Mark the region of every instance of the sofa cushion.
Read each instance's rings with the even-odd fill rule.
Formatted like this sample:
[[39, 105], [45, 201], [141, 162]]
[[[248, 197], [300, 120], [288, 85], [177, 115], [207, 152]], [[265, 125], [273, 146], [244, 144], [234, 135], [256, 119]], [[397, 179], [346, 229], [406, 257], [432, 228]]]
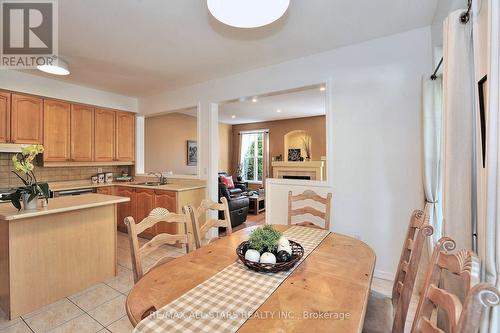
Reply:
[[234, 184], [232, 176], [220, 176], [220, 179], [223, 184], [229, 189], [233, 189], [235, 187]]

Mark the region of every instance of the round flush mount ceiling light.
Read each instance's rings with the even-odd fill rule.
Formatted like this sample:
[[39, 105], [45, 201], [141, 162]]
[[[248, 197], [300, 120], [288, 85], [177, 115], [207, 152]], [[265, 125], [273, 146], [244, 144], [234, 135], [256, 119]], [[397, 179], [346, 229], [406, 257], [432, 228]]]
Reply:
[[44, 72], [51, 74], [58, 75], [69, 75], [70, 73], [68, 63], [62, 59], [58, 57], [53, 60], [52, 64], [48, 64], [42, 65], [37, 66], [37, 69]]
[[289, 6], [290, 0], [207, 0], [208, 8], [210, 12], [216, 19], [225, 24], [233, 27], [242, 28], [253, 28], [265, 26], [277, 20], [284, 15]]

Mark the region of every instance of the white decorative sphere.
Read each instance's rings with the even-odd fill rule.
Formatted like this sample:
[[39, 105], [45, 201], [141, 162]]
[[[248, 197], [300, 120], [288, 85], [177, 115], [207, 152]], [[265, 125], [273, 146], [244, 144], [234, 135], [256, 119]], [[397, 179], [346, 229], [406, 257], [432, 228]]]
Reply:
[[281, 236], [279, 240], [278, 241], [278, 247], [279, 245], [284, 246], [290, 246], [290, 242], [289, 241], [285, 236]]
[[259, 252], [255, 250], [251, 249], [250, 249], [246, 251], [245, 255], [245, 259], [249, 261], [256, 262], [258, 263], [260, 261], [260, 257], [261, 257]]
[[266, 252], [262, 254], [260, 258], [260, 263], [271, 264], [275, 264], [276, 262], [276, 258], [274, 254], [269, 252]]
[[283, 250], [284, 251], [288, 252], [291, 256], [292, 252], [292, 249], [290, 245], [290, 244], [286, 245], [278, 245], [278, 252]]

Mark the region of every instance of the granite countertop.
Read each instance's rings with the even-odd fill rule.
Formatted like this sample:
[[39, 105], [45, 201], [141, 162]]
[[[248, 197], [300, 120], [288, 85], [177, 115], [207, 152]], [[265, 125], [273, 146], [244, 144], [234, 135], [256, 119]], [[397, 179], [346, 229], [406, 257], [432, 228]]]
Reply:
[[47, 207], [41, 207], [39, 202], [37, 209], [16, 211], [18, 210], [10, 204], [4, 204], [0, 206], [0, 221], [6, 221], [23, 219], [52, 214], [62, 213], [77, 210], [97, 207], [121, 203], [130, 201], [130, 198], [97, 194], [84, 194], [86, 195], [73, 196], [69, 196], [49, 199], [49, 203]]
[[160, 190], [178, 192], [188, 191], [198, 189], [206, 188], [206, 185], [192, 184], [188, 184], [174, 183], [156, 186], [151, 186], [141, 185], [136, 182], [122, 182], [104, 183], [94, 184], [88, 181], [76, 181], [72, 182], [67, 182], [49, 183], [49, 187], [51, 191], [58, 191], [78, 189], [91, 188], [96, 188], [114, 186], [119, 186], [139, 188], [155, 190]]

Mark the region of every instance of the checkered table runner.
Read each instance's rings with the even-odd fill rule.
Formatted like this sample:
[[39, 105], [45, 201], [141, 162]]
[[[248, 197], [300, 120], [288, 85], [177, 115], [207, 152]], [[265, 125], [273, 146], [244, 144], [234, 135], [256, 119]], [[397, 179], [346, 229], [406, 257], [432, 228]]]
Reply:
[[291, 270], [277, 273], [261, 273], [253, 271], [244, 266], [239, 260], [181, 296], [139, 323], [133, 333], [194, 332], [218, 332], [223, 333], [236, 332], [244, 323], [267, 299], [292, 272], [321, 242], [329, 233], [328, 231], [305, 227], [295, 226], [283, 232], [286, 237], [302, 245], [304, 249], [304, 255], [300, 262]]

